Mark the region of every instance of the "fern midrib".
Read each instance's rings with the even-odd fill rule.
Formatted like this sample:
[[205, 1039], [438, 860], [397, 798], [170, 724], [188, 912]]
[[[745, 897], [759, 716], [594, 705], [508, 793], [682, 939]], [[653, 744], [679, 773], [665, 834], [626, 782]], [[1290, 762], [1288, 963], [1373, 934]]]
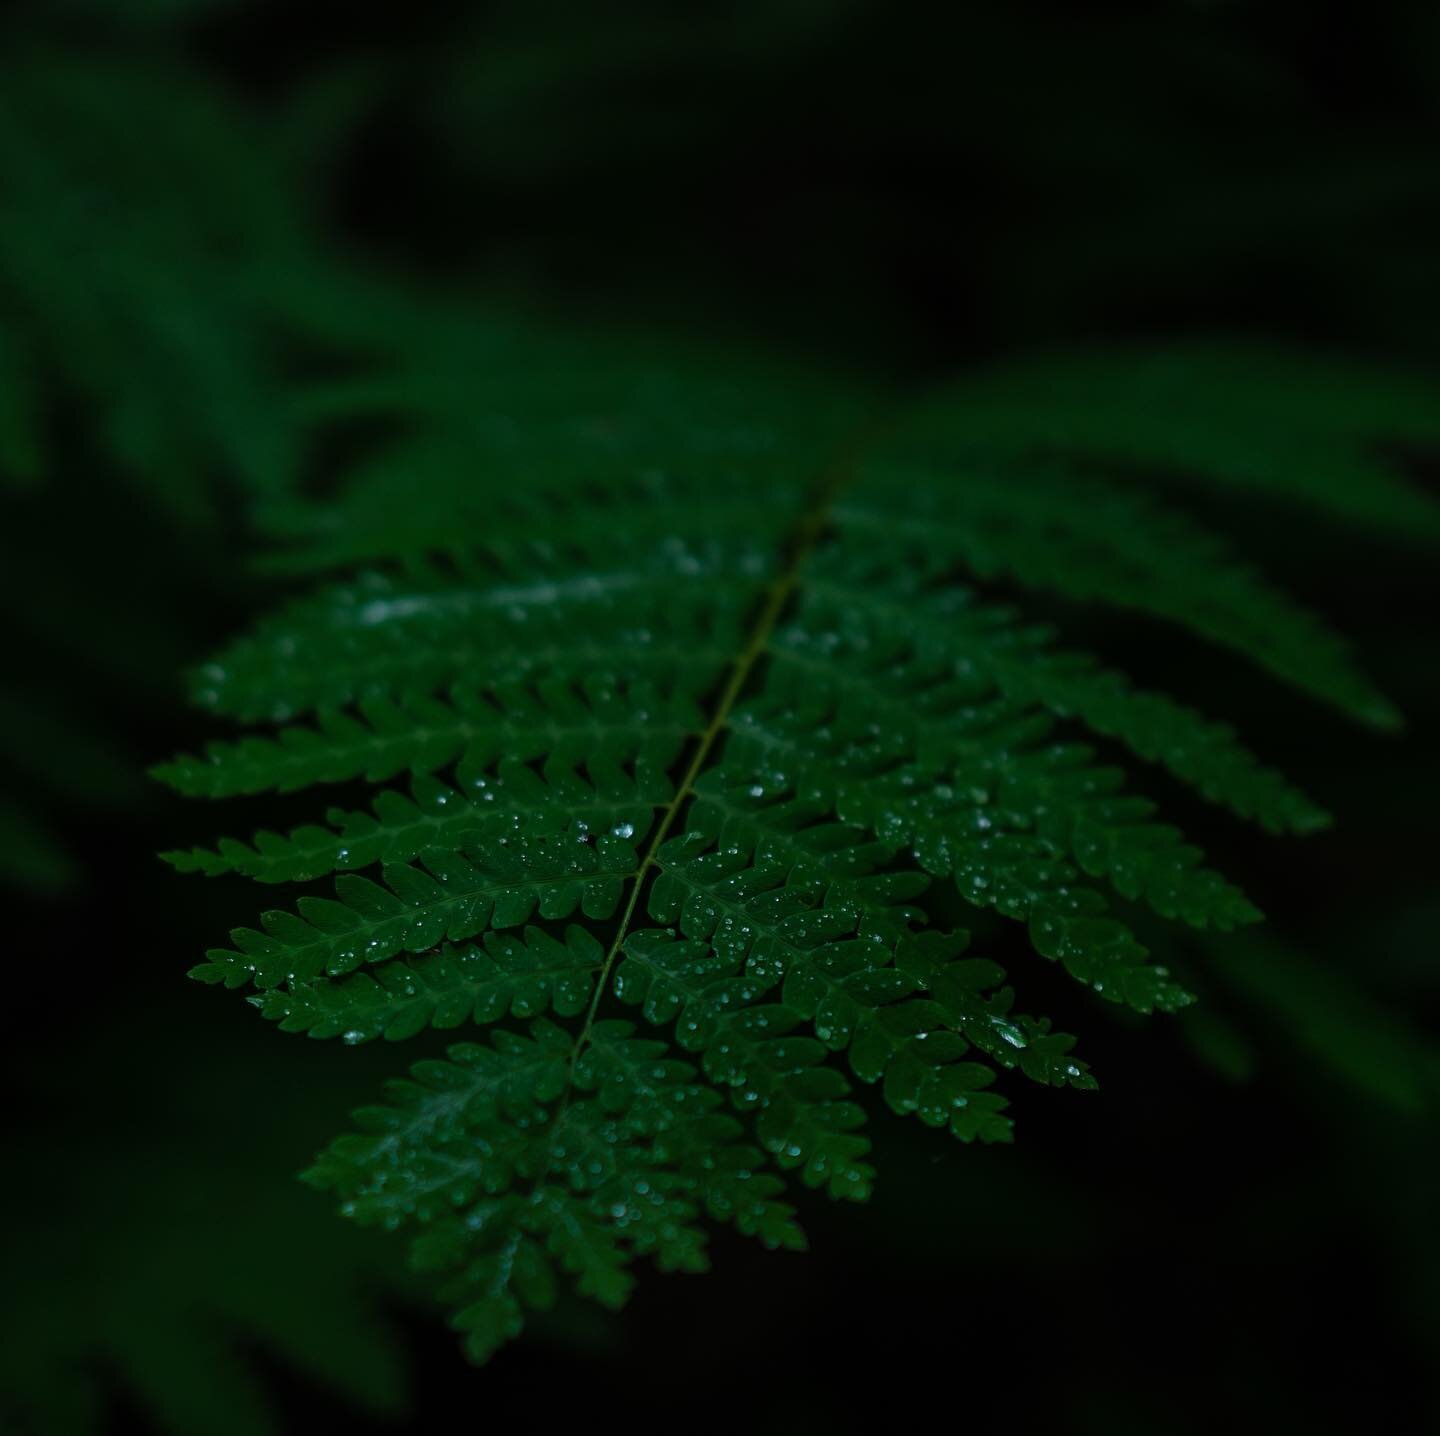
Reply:
[[573, 1046], [564, 1102], [568, 1107], [577, 1063], [587, 1045], [614, 966], [633, 922], [647, 879], [656, 866], [658, 855], [703, 771], [757, 662], [768, 653], [775, 629], [799, 583], [801, 570], [821, 539], [834, 500], [849, 473], [838, 467], [821, 485], [787, 541], [788, 556], [782, 570], [770, 584], [744, 646], [732, 664], [730, 673], [676, 791], [664, 808], [639, 865], [617, 931], [608, 950], [584, 1022]]

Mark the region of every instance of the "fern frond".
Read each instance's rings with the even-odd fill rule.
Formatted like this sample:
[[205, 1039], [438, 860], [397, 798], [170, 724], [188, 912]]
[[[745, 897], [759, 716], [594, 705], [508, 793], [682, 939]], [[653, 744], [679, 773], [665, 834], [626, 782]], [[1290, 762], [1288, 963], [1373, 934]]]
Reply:
[[982, 579], [1007, 578], [1075, 600], [1101, 602], [1174, 622], [1239, 653], [1288, 682], [1359, 719], [1383, 727], [1395, 727], [1399, 715], [1350, 660], [1345, 644], [1322, 622], [1231, 556], [1225, 545], [1194, 522], [1137, 495], [1075, 473], [1053, 472], [1030, 466], [1007, 473], [982, 462], [953, 469], [908, 463], [881, 465], [837, 510], [837, 521], [868, 534], [909, 541], [912, 551], [953, 557]]
[[1440, 506], [1385, 453], [1385, 443], [1440, 444], [1434, 377], [1325, 354], [1225, 339], [1029, 357], [995, 366], [935, 400], [917, 422], [916, 435], [962, 459], [980, 454], [1071, 456], [1101, 463], [1115, 476], [1174, 478], [1195, 485], [1221, 483], [1404, 539], [1440, 539]]
[[[353, 1043], [475, 1024], [489, 1034], [416, 1071], [308, 1174], [360, 1221], [416, 1227], [416, 1260], [449, 1276], [472, 1354], [484, 1357], [566, 1278], [609, 1305], [623, 1302], [637, 1256], [680, 1271], [701, 1268], [706, 1215], [785, 1247], [800, 1242], [781, 1186], [788, 1176], [837, 1198], [862, 1199], [873, 1185], [864, 1090], [965, 1142], [1010, 1140], [1004, 1083], [1013, 1073], [1049, 1086], [1094, 1086], [1072, 1038], [1022, 1011], [1000, 968], [950, 927], [957, 902], [1024, 925], [1032, 947], [1103, 998], [1146, 1012], [1177, 1010], [1191, 999], [1137, 937], [1126, 905], [1221, 933], [1260, 916], [1152, 801], [1129, 789], [1125, 752], [1276, 834], [1321, 828], [1325, 813], [1218, 720], [1061, 645], [1059, 632], [993, 591], [997, 580], [1168, 621], [1365, 720], [1388, 722], [1391, 712], [1329, 629], [1193, 522], [1093, 473], [1016, 460], [977, 419], [968, 457], [939, 442], [937, 409], [836, 450], [836, 415], [855, 405], [843, 386], [765, 392], [624, 346], [613, 366], [505, 328], [466, 338], [441, 329], [404, 370], [314, 396], [319, 408], [431, 404], [420, 438], [389, 452], [325, 513], [293, 510], [278, 566], [343, 573], [260, 623], [196, 676], [196, 699], [216, 713], [279, 730], [222, 741], [159, 771], [180, 790], [205, 796], [401, 778], [362, 810], [170, 857], [181, 869], [301, 882], [335, 872], [336, 900], [304, 895], [195, 969], [202, 981], [261, 990], [249, 1000], [282, 1029]], [[449, 347], [486, 362], [441, 384]], [[642, 1028], [608, 1018], [612, 1004], [636, 1009]]]
[[657, 784], [683, 741], [700, 730], [694, 700], [681, 695], [666, 696], [641, 683], [621, 689], [595, 687], [588, 698], [569, 684], [553, 683], [537, 690], [516, 685], [488, 693], [454, 690], [443, 700], [415, 694], [399, 701], [375, 697], [359, 703], [354, 714], [326, 709], [313, 725], [287, 726], [274, 739], [253, 737], [209, 744], [203, 757], [183, 756], [155, 770], [155, 775], [188, 796], [219, 797], [294, 789], [360, 778], [379, 783], [403, 773], [431, 773], [461, 761], [473, 771], [506, 758], [522, 762], [546, 756], [560, 765], [588, 760], [601, 775], [633, 764], [638, 785]]
[[691, 1050], [704, 1049], [704, 1075], [719, 1088], [730, 1089], [736, 1107], [754, 1114], [756, 1138], [781, 1168], [800, 1167], [807, 1186], [828, 1186], [832, 1196], [863, 1200], [869, 1193], [875, 1170], [864, 1160], [871, 1143], [857, 1131], [866, 1119], [842, 1073], [824, 1063], [825, 1047], [817, 1039], [795, 1034], [803, 1019], [784, 1004], [757, 1002], [775, 986], [775, 975], [746, 970], [742, 960], [700, 941], [676, 940], [663, 930], [648, 930], [627, 938], [614, 990], [619, 1000], [642, 1005], [647, 1020], [657, 1025], [676, 1020], [678, 1041]]
[[218, 875], [234, 871], [267, 883], [302, 882], [333, 872], [414, 860], [428, 850], [463, 849], [481, 839], [497, 837], [519, 828], [540, 833], [548, 821], [556, 832], [603, 833], [642, 841], [656, 810], [673, 796], [664, 765], [648, 763], [644, 754], [629, 760], [633, 772], [618, 760], [591, 753], [586, 766], [599, 776], [587, 778], [553, 754], [545, 761], [543, 777], [517, 758], [501, 760], [493, 774], [462, 761], [457, 767], [457, 787], [449, 786], [419, 771], [412, 776], [410, 797], [394, 789], [381, 789], [368, 812], [329, 810], [325, 826], [305, 825], [286, 835], [261, 830], [250, 845], [233, 839], [222, 839], [214, 851], [201, 848], [162, 855], [179, 871]]
[[501, 690], [562, 672], [589, 671], [602, 678], [614, 670], [618, 642], [627, 658], [616, 677], [703, 690], [733, 651], [733, 639], [771, 560], [751, 541], [730, 547], [672, 539], [642, 549], [602, 525], [587, 545], [525, 546], [512, 555], [492, 541], [462, 565], [407, 565], [400, 572], [374, 573], [292, 606], [199, 672], [195, 700], [223, 715], [245, 721], [283, 722], [300, 714], [401, 694], [436, 694], [483, 674], [487, 685]]
[[1123, 742], [1137, 757], [1159, 764], [1207, 798], [1275, 832], [1307, 833], [1328, 825], [1328, 815], [1279, 773], [1263, 765], [1237, 740], [1234, 730], [1160, 693], [1137, 690], [1125, 674], [1103, 668], [1092, 655], [1055, 648], [1053, 626], [1026, 622], [1014, 607], [982, 604], [971, 587], [955, 583], [948, 569], [927, 553], [910, 550], [899, 560], [889, 555], [821, 555], [806, 592], [801, 615], [819, 633], [848, 635], [852, 644], [880, 645], [960, 677], [992, 685], [1001, 696], [1024, 706], [1040, 705], [1059, 718], [1076, 718], [1098, 735]]
[[[843, 614], [826, 613], [813, 629], [796, 624], [778, 638], [776, 656], [798, 662], [806, 676], [796, 682], [778, 666], [776, 696], [806, 705], [807, 718], [796, 723], [787, 712], [767, 721], [756, 709], [738, 714], [769, 742], [804, 746], [817, 759], [818, 738], [830, 748], [837, 793], [855, 789], [853, 772], [863, 762], [870, 774], [857, 803], [891, 793], [897, 805], [869, 821], [875, 826], [909, 825], [922, 808], [946, 813], [948, 832], [966, 826], [979, 837], [1007, 831], [1033, 832], [1070, 853], [1091, 876], [1108, 877], [1125, 898], [1144, 898], [1164, 916], [1227, 927], [1257, 916], [1242, 897], [1214, 874], [1198, 868], [1200, 853], [1182, 844], [1177, 830], [1152, 823], [1153, 804], [1118, 793], [1124, 773], [1092, 764], [1093, 750], [1081, 745], [1050, 742], [1052, 726], [1044, 715], [963, 673], [976, 671], [964, 656], [917, 654], [909, 642], [888, 645], [878, 636], [858, 631], [841, 643]], [[829, 687], [833, 715], [821, 725], [815, 708]], [[885, 744], [866, 745], [865, 733], [884, 732]]]
[[403, 953], [421, 953], [443, 942], [461, 942], [489, 929], [516, 926], [537, 913], [547, 919], [565, 919], [578, 910], [591, 919], [610, 918], [619, 904], [625, 879], [636, 876], [640, 862], [630, 844], [611, 835], [601, 835], [592, 844], [572, 835], [522, 834], [478, 842], [463, 852], [427, 851], [419, 864], [395, 863], [382, 867], [382, 883], [345, 873], [335, 879], [336, 900], [302, 896], [294, 913], [276, 910], [262, 914], [263, 931], [238, 927], [231, 934], [235, 949], [213, 949], [191, 975], [204, 982], [236, 987], [252, 981], [261, 988], [343, 975]]
[[[271, 346], [294, 327], [266, 292], [268, 275], [282, 271], [322, 273], [298, 218], [304, 212], [289, 153], [274, 153], [263, 125], [222, 92], [171, 66], [25, 48], [9, 58], [0, 91], [0, 168], [6, 176], [7, 223], [0, 239], [0, 291], [8, 316], [7, 346], [27, 369], [55, 379], [93, 412], [103, 451], [168, 519], [194, 527], [215, 519], [212, 477], [218, 470], [248, 504], [262, 505], [289, 492], [299, 471], [302, 431], [291, 422], [271, 361]], [[10, 463], [40, 481], [56, 466], [43, 425], [22, 409], [8, 423]], [[9, 392], [9, 402], [40, 407], [40, 388]]]
[[314, 1037], [340, 1037], [350, 1045], [380, 1037], [393, 1041], [409, 1037], [429, 1026], [446, 1030], [466, 1023], [491, 1024], [507, 1016], [527, 1018], [553, 1011], [565, 1018], [584, 1012], [592, 995], [594, 977], [603, 967], [603, 949], [587, 930], [571, 925], [560, 943], [539, 928], [527, 928], [519, 935], [489, 930], [481, 942], [458, 949], [448, 948], [382, 965], [374, 974], [359, 971], [338, 981], [319, 983], [295, 982], [250, 998], [252, 1004], [286, 1031], [305, 1032]]
[[[545, 1307], [554, 1299], [557, 1269], [573, 1278], [579, 1291], [611, 1307], [622, 1305], [634, 1281], [627, 1268], [636, 1256], [651, 1256], [662, 1271], [702, 1271], [707, 1264], [701, 1214], [722, 1218], [772, 1247], [803, 1245], [776, 1178], [754, 1171], [759, 1155], [743, 1143], [741, 1125], [715, 1112], [720, 1094], [697, 1081], [690, 1065], [670, 1058], [664, 1042], [637, 1038], [630, 1024], [611, 1021], [594, 1024], [585, 1052], [573, 1063], [571, 1034], [539, 1018], [526, 1036], [497, 1031], [490, 1047], [464, 1043], [449, 1049], [449, 1061], [416, 1064], [411, 1082], [392, 1085], [393, 1106], [357, 1112], [365, 1134], [339, 1139], [305, 1175], [312, 1184], [336, 1192], [357, 1221], [390, 1226], [417, 1216], [432, 1223], [416, 1254], [425, 1270], [446, 1273], [468, 1351], [481, 1360], [522, 1328], [522, 1306]], [[463, 1221], [449, 1214], [462, 1206], [470, 1212]]]

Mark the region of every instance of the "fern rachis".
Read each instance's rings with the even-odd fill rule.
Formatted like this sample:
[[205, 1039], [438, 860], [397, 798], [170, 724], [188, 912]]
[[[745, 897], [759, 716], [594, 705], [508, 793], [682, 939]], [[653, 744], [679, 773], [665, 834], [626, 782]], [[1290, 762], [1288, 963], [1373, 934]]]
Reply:
[[[323, 823], [171, 856], [178, 867], [283, 882], [334, 874], [334, 899], [306, 893], [195, 969], [202, 981], [259, 988], [250, 1001], [285, 1029], [356, 1042], [478, 1023], [492, 1031], [414, 1069], [306, 1174], [360, 1221], [417, 1227], [416, 1262], [447, 1277], [472, 1354], [484, 1358], [555, 1294], [557, 1270], [604, 1304], [623, 1302], [639, 1255], [670, 1271], [704, 1267], [704, 1219], [729, 1222], [771, 1246], [800, 1246], [785, 1175], [841, 1198], [864, 1198], [874, 1177], [853, 1082], [878, 1085], [888, 1106], [969, 1141], [1010, 1139], [997, 1069], [1059, 1087], [1095, 1085], [1071, 1038], [1020, 1012], [999, 968], [928, 916], [939, 887], [1026, 926], [1034, 948], [1106, 999], [1146, 1012], [1177, 1010], [1189, 997], [1104, 898], [1101, 885], [1169, 920], [1223, 931], [1256, 920], [1257, 910], [1073, 731], [1082, 726], [1273, 833], [1313, 831], [1326, 815], [1218, 722], [1057, 645], [1055, 633], [986, 591], [997, 578], [1169, 619], [1368, 722], [1394, 717], [1327, 629], [1192, 521], [1091, 473], [984, 444], [934, 403], [840, 464], [833, 457], [849, 397], [781, 390], [789, 405], [701, 375], [592, 364], [570, 400], [519, 364], [426, 459], [403, 449], [315, 523], [296, 522], [282, 564], [343, 572], [287, 606], [199, 673], [196, 696], [219, 714], [278, 728], [174, 760], [161, 773], [180, 790], [214, 797], [364, 780], [381, 785], [370, 812], [332, 809]], [[529, 459], [534, 487], [512, 487]]]

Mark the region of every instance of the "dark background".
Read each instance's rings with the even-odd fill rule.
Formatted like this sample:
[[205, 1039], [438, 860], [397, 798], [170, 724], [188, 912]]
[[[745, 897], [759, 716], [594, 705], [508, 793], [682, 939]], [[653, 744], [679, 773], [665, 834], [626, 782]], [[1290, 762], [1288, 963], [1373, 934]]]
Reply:
[[[276, 592], [248, 566], [258, 508], [246, 447], [285, 446], [266, 387], [348, 364], [333, 321], [296, 317], [310, 276], [351, 270], [458, 314], [498, 292], [572, 315], [774, 348], [894, 379], [923, 381], [1030, 346], [1225, 331], [1431, 367], [1440, 361], [1440, 13], [1430, 4], [1062, 3], [518, 3], [469, 6], [72, 0], [10, 7], [3, 23], [0, 282], [0, 375], [29, 391], [42, 458], [13, 468], [0, 523], [8, 656], [0, 686], [0, 779], [8, 814], [6, 1085], [14, 1121], [2, 1194], [6, 1389], [24, 1431], [66, 1431], [86, 1375], [97, 1384], [100, 1431], [253, 1431], [299, 1432], [327, 1419], [355, 1432], [619, 1422], [805, 1431], [913, 1421], [1088, 1432], [1202, 1432], [1252, 1417], [1289, 1432], [1434, 1418], [1439, 1286], [1434, 845], [1433, 563], [1318, 524], [1282, 529], [1235, 506], [1215, 512], [1276, 573], [1341, 624], [1412, 722], [1401, 738], [1374, 739], [1215, 662], [1198, 694], [1188, 657], [1142, 627], [1078, 618], [1083, 639], [1222, 712], [1342, 818], [1332, 834], [1278, 844], [1179, 801], [1185, 822], [1274, 916], [1275, 963], [1305, 980], [1280, 1001], [1222, 981], [1186, 950], [1205, 1002], [1187, 1019], [1117, 1019], [981, 923], [1040, 1007], [1083, 1036], [1100, 1094], [1014, 1090], [1020, 1142], [1009, 1151], [946, 1147], [916, 1124], [876, 1121], [879, 1193], [866, 1209], [803, 1202], [812, 1253], [775, 1257], [722, 1235], [705, 1279], [644, 1277], [623, 1318], [563, 1309], [480, 1372], [464, 1366], [440, 1319], [396, 1271], [396, 1243], [351, 1232], [289, 1177], [413, 1051], [347, 1050], [280, 1036], [233, 996], [185, 983], [184, 968], [255, 906], [247, 886], [174, 877], [151, 854], [214, 834], [216, 813], [173, 800], [139, 774], [209, 732], [184, 706], [180, 675]], [[120, 457], [108, 397], [133, 383], [177, 468], [147, 489]], [[305, 437], [302, 481], [324, 488], [368, 439], [351, 431]], [[163, 350], [150, 326], [157, 295], [180, 296], [189, 348]], [[48, 201], [34, 166], [53, 159], [62, 201]]]

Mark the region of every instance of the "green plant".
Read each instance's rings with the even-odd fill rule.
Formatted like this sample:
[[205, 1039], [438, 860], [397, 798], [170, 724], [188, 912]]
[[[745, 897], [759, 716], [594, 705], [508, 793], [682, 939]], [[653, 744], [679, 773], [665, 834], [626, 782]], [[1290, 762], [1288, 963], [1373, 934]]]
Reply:
[[[362, 333], [351, 338], [351, 281], [319, 243], [310, 209], [316, 173], [360, 83], [353, 71], [319, 77], [278, 114], [258, 115], [212, 79], [157, 56], [127, 63], [12, 37], [0, 81], [0, 162], [8, 217], [0, 237], [0, 591], [17, 641], [0, 688], [0, 884], [19, 891], [72, 892], [82, 878], [62, 814], [134, 811], [144, 757], [126, 749], [124, 716], [151, 687], [167, 695], [187, 645], [182, 632], [187, 563], [203, 570], [235, 513], [262, 527], [291, 501], [305, 454], [307, 419], [295, 411], [288, 373], [350, 342], [383, 351], [395, 308], [381, 285], [366, 286]], [[138, 516], [142, 535], [117, 545], [111, 535]], [[106, 625], [90, 621], [98, 593], [105, 593]], [[88, 533], [69, 523], [77, 504], [88, 512]], [[53, 558], [57, 534], [65, 534], [63, 565]], [[145, 568], [149, 582], [132, 582], [131, 565]]]
[[[263, 1125], [248, 1121], [254, 1094], [253, 1055], [241, 1035], [183, 1026], [172, 1007], [86, 1037], [90, 1065], [72, 1064], [49, 1073], [47, 1110], [13, 1145], [18, 1185], [35, 1190], [24, 1222], [6, 1222], [0, 1241], [6, 1279], [0, 1301], [7, 1337], [0, 1359], [0, 1429], [21, 1436], [68, 1436], [114, 1429], [110, 1402], [116, 1385], [158, 1431], [258, 1436], [284, 1429], [276, 1396], [257, 1351], [282, 1372], [299, 1373], [354, 1408], [397, 1416], [406, 1407], [410, 1373], [383, 1306], [406, 1288], [406, 1278], [375, 1236], [336, 1224], [293, 1184], [274, 1181], [274, 1173], [304, 1151], [316, 1124], [334, 1119], [337, 1082], [294, 1049], [272, 1054], [265, 1075], [288, 1099]], [[204, 1081], [157, 1082], [156, 1066], [204, 1074]], [[89, 1089], [92, 1069], [108, 1074], [103, 1104]], [[303, 1290], [287, 1291], [289, 1273], [301, 1266], [311, 1275]]]
[[[732, 1223], [772, 1247], [802, 1246], [786, 1179], [858, 1201], [874, 1178], [856, 1085], [964, 1141], [1010, 1139], [997, 1071], [1060, 1087], [1095, 1086], [1072, 1038], [1018, 1008], [1000, 967], [968, 944], [966, 911], [987, 910], [1026, 926], [1033, 948], [1104, 999], [1145, 1013], [1183, 1008], [1189, 995], [1134, 935], [1131, 906], [1201, 929], [1230, 930], [1260, 915], [1146, 799], [1127, 790], [1120, 749], [1276, 835], [1322, 828], [1325, 812], [1211, 717], [1068, 648], [1016, 601], [1099, 604], [1177, 625], [1364, 723], [1390, 728], [1397, 717], [1325, 624], [1239, 560], [1211, 530], [1151, 495], [1154, 483], [1218, 481], [1390, 530], [1434, 536], [1436, 508], [1370, 449], [1371, 440], [1436, 437], [1423, 390], [1274, 352], [1218, 347], [1084, 357], [979, 377], [908, 409], [845, 379], [551, 333], [534, 322], [450, 323], [431, 317], [387, 371], [310, 393], [315, 423], [400, 418], [407, 432], [334, 495], [291, 503], [273, 524], [273, 570], [328, 575], [197, 671], [194, 697], [218, 716], [277, 730], [218, 741], [159, 770], [181, 793], [216, 797], [365, 783], [378, 791], [311, 824], [169, 855], [179, 869], [304, 885], [334, 875], [332, 898], [308, 891], [209, 955], [194, 976], [238, 989], [284, 1030], [356, 1043], [474, 1025], [491, 1030], [415, 1067], [305, 1174], [359, 1222], [415, 1229], [415, 1263], [441, 1275], [472, 1356], [483, 1359], [553, 1298], [560, 1275], [606, 1305], [623, 1303], [639, 1256], [668, 1271], [704, 1268], [705, 1219]], [[1316, 403], [1324, 384], [1353, 402]]]

